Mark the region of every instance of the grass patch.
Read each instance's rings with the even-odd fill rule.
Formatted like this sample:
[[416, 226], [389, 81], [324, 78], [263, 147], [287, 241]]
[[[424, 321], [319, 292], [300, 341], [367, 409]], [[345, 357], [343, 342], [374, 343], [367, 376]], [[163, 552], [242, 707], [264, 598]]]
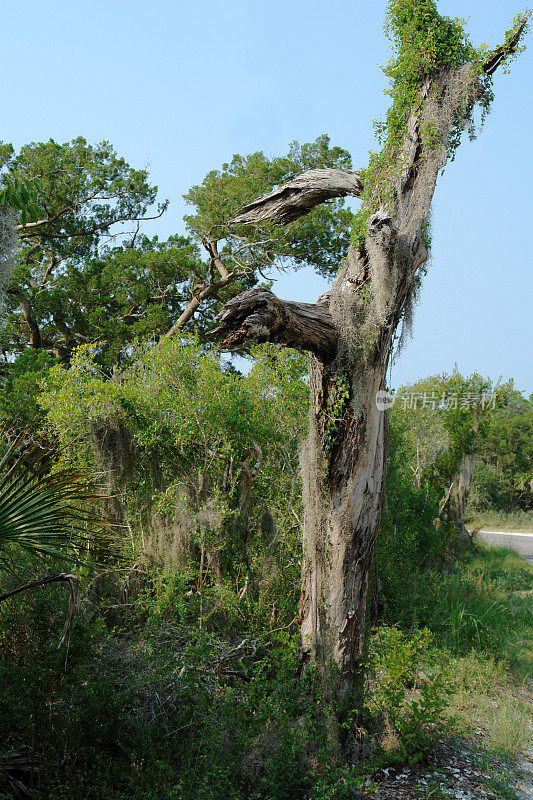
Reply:
[[518, 511], [514, 512], [488, 511], [481, 512], [475, 511], [470, 513], [466, 521], [467, 526], [470, 530], [477, 531], [485, 529], [492, 530], [529, 532], [533, 533], [533, 511]]
[[387, 569], [379, 574], [382, 585], [382, 602], [381, 617], [384, 624], [397, 625], [406, 632], [426, 627], [432, 632], [436, 646], [449, 652], [452, 657], [463, 657], [474, 651], [507, 661], [522, 674], [531, 674], [533, 655], [530, 647], [533, 616], [532, 612], [533, 566], [510, 550], [490, 547], [482, 545], [451, 564], [438, 570], [424, 570], [412, 564], [388, 558]]
[[517, 757], [531, 744], [532, 736], [530, 719], [531, 710], [510, 693], [496, 702], [496, 707], [490, 717], [489, 727], [484, 742], [490, 749], [509, 757]]
[[[458, 733], [477, 739], [488, 751], [509, 759], [517, 758], [530, 744], [532, 732], [530, 722], [531, 711], [527, 701], [527, 692], [520, 687], [508, 670], [505, 662], [499, 662], [490, 656], [483, 656], [473, 651], [467, 657], [449, 660], [452, 690], [447, 711], [449, 721]], [[439, 659], [446, 658], [446, 653], [440, 652]]]

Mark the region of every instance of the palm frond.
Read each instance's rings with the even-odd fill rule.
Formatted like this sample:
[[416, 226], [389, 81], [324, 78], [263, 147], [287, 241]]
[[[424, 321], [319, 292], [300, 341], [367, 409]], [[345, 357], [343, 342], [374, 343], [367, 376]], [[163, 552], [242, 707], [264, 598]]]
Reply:
[[43, 556], [79, 561], [87, 551], [90, 541], [96, 536], [102, 543], [117, 526], [106, 521], [98, 511], [99, 504], [106, 496], [87, 476], [75, 469], [55, 469], [51, 454], [37, 446], [23, 450], [20, 437], [9, 445], [0, 460], [0, 563], [13, 546], [33, 556]]
[[28, 747], [22, 746], [17, 750], [13, 750], [0, 755], [0, 791], [6, 790], [8, 794], [16, 800], [24, 800], [33, 796], [31, 789], [32, 778], [39, 770], [32, 754]]

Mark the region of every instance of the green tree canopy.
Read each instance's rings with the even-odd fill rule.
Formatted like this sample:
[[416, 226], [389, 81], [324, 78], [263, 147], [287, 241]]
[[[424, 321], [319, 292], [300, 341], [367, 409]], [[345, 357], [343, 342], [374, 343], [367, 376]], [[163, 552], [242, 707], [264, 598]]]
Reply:
[[[20, 209], [20, 221], [16, 226], [20, 242], [16, 263], [7, 292], [7, 316], [2, 337], [4, 348], [12, 355], [24, 349], [28, 344], [35, 349], [56, 350], [69, 334], [68, 324], [60, 301], [61, 293], [70, 269], [83, 264], [100, 253], [102, 245], [125, 233], [123, 224], [128, 223], [135, 230], [155, 200], [157, 189], [149, 184], [147, 170], [135, 170], [116, 154], [112, 146], [106, 141], [94, 146], [79, 137], [69, 143], [59, 144], [54, 141], [27, 144], [17, 155], [10, 144], [0, 145], [1, 182], [4, 187], [32, 185], [38, 188], [38, 196], [28, 198], [33, 219], [28, 219], [24, 207]], [[77, 316], [83, 316], [85, 310], [80, 306]], [[167, 207], [164, 203], [159, 206], [159, 214]], [[42, 325], [47, 327], [43, 340]], [[36, 204], [39, 208], [39, 214], [34, 213]]]
[[508, 511], [517, 508], [529, 509], [533, 504], [533, 404], [531, 399], [527, 400], [514, 389], [510, 394], [508, 402], [493, 415], [485, 435], [480, 443], [479, 452], [480, 458], [474, 476], [474, 504], [481, 508], [495, 508]]
[[[224, 303], [232, 296], [255, 285], [272, 265], [297, 267], [308, 263], [322, 273], [332, 272], [347, 250], [351, 213], [338, 198], [284, 229], [264, 231], [230, 224], [231, 213], [255, 196], [268, 191], [301, 170], [326, 167], [350, 168], [348, 151], [331, 145], [326, 135], [309, 144], [292, 143], [286, 156], [269, 159], [262, 153], [233, 157], [232, 162], [208, 174], [202, 184], [191, 189], [186, 198], [196, 211], [186, 218], [189, 236], [172, 236], [165, 242], [142, 235], [141, 226], [157, 196], [146, 171], [133, 169], [106, 141], [93, 146], [80, 137], [65, 145], [51, 141], [26, 145], [17, 155], [10, 144], [0, 145], [0, 176], [5, 194], [22, 199], [27, 187], [31, 214], [24, 214], [17, 202], [19, 246], [7, 291], [6, 306], [0, 328], [1, 373], [0, 414], [11, 421], [26, 425], [38, 408], [33, 400], [45, 365], [58, 359], [68, 364], [76, 347], [94, 343], [96, 360], [112, 374], [129, 358], [131, 345], [139, 337], [154, 342], [189, 325], [202, 336]], [[24, 386], [25, 400], [16, 402], [12, 395]], [[44, 353], [37, 357], [27, 355], [28, 349]], [[156, 214], [162, 214], [167, 203], [161, 203]]]
[[405, 451], [413, 479], [418, 485], [427, 484], [442, 494], [454, 479], [464, 455], [478, 451], [486, 435], [496, 410], [506, 404], [513, 393], [512, 381], [502, 384], [496, 384], [477, 373], [463, 377], [456, 368], [451, 373], [428, 377], [399, 389], [393, 412], [395, 424], [403, 434]]

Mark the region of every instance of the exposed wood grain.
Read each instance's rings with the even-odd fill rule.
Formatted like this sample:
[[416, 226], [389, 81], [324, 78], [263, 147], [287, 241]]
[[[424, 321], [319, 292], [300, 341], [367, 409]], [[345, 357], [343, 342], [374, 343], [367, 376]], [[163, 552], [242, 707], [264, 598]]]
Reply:
[[279, 300], [269, 289], [257, 287], [242, 293], [228, 302], [217, 318], [220, 324], [214, 332], [222, 339], [222, 348], [233, 349], [243, 345], [250, 341], [278, 343], [301, 351], [305, 350], [311, 352], [324, 362], [330, 361], [335, 356], [338, 340], [338, 334], [326, 303], [312, 304]]
[[309, 170], [299, 175], [265, 196], [243, 207], [230, 222], [234, 224], [247, 224], [270, 221], [280, 224], [286, 224], [308, 213], [317, 205], [329, 199], [348, 196], [360, 197], [363, 187], [359, 172], [355, 171], [327, 168]]

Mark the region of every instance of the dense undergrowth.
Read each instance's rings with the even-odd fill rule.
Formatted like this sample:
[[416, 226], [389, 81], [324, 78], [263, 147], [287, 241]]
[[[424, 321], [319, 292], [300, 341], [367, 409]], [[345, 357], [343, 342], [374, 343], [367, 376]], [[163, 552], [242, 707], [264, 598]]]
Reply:
[[[358, 706], [338, 715], [311, 666], [300, 670], [298, 627], [301, 519], [296, 446], [304, 426], [307, 391], [302, 357], [258, 347], [254, 367], [244, 378], [203, 353], [198, 343], [190, 340], [140, 352], [139, 363], [113, 383], [101, 375], [89, 351], [81, 349], [70, 370], [55, 367], [48, 375], [41, 403], [49, 410], [47, 436], [61, 442], [61, 459], [70, 466], [99, 469], [115, 495], [108, 509], [122, 526], [113, 553], [95, 551], [79, 570], [80, 603], [66, 647], [58, 648], [69, 600], [66, 589], [56, 584], [0, 602], [0, 798], [31, 795], [42, 800], [147, 800], [158, 797], [180, 800], [320, 800], [354, 797], [355, 791], [370, 790], [377, 772], [391, 765], [420, 764], [443, 742], [455, 741], [476, 749], [480, 758], [514, 759], [528, 742], [526, 679], [531, 673], [531, 607], [533, 567], [511, 551], [459, 545], [455, 529], [438, 509], [446, 483], [414, 471], [426, 439], [435, 440], [435, 419], [419, 419], [417, 446], [403, 416], [392, 415], [386, 497], [370, 594], [365, 654], [361, 664], [365, 695]], [[1, 574], [0, 591], [7, 591], [44, 567], [18, 557], [16, 575]]]
[[529, 733], [525, 706], [521, 699], [524, 678], [531, 669], [531, 599], [533, 568], [513, 552], [482, 547], [455, 555], [452, 540], [435, 520], [431, 495], [407, 482], [393, 448], [375, 580], [376, 587], [365, 662], [366, 688], [365, 704], [342, 723], [343, 759], [331, 734], [326, 701], [310, 668], [298, 675], [297, 576], [289, 570], [278, 582], [278, 591], [294, 598], [268, 614], [258, 595], [242, 591], [231, 578], [199, 581], [198, 568], [161, 570], [147, 563], [132, 570], [126, 559], [104, 568], [87, 568], [81, 579], [81, 599], [68, 650], [57, 648], [68, 598], [61, 587], [48, 587], [3, 603], [0, 608], [0, 738], [4, 757], [3, 790], [9, 798], [9, 776], [31, 787], [35, 797], [59, 800], [110, 798], [117, 800], [163, 797], [177, 800], [237, 798], [344, 798], [370, 785], [368, 780], [381, 766], [422, 761], [439, 740], [453, 735], [506, 759], [514, 757], [526, 746]]
[[[518, 637], [525, 635], [528, 613], [521, 594], [531, 586], [532, 574], [512, 553], [487, 550], [468, 557], [464, 592], [452, 572], [442, 593], [432, 592], [439, 605], [428, 617], [418, 595], [412, 595], [411, 608], [425, 627], [378, 625], [369, 643], [367, 709], [357, 720], [359, 760], [342, 769], [338, 764], [311, 674], [296, 678], [296, 640], [287, 625], [284, 630], [249, 631], [244, 624], [223, 632], [209, 620], [199, 627], [199, 597], [184, 598], [180, 581], [174, 580], [163, 607], [154, 601], [151, 589], [143, 592], [133, 606], [119, 607], [109, 590], [97, 600], [85, 600], [77, 618], [68, 655], [56, 648], [64, 599], [60, 589], [48, 589], [2, 609], [0, 691], [0, 732], [4, 750], [22, 751], [37, 767], [34, 779], [38, 798], [91, 798], [246, 798], [343, 797], [334, 790], [336, 784], [355, 788], [380, 765], [418, 761], [447, 731], [483, 739], [486, 749], [515, 756], [528, 741], [527, 714], [516, 694], [517, 678], [511, 678], [507, 669], [511, 660], [517, 676], [526, 664]], [[465, 591], [480, 585], [481, 575], [488, 580], [482, 592]], [[421, 579], [418, 587], [421, 593], [430, 583]], [[494, 615], [507, 622], [501, 628]]]

